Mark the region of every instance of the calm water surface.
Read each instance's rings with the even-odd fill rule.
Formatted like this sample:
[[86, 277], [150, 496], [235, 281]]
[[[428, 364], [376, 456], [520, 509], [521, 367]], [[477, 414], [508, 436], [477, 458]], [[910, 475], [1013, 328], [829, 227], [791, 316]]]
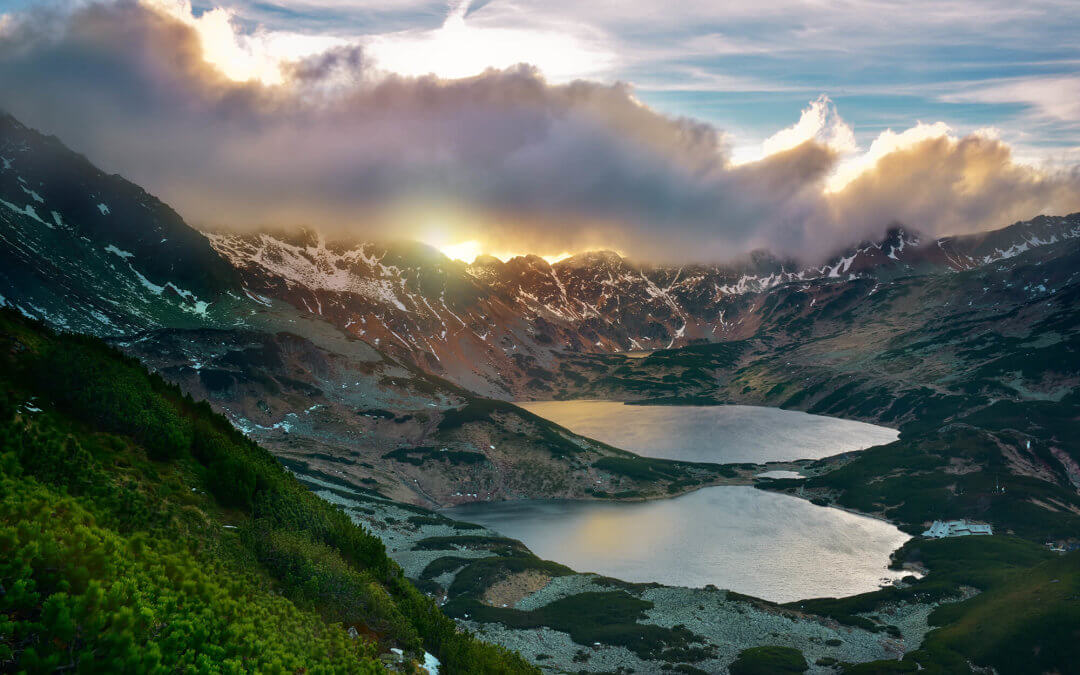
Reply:
[[730, 463], [785, 461], [820, 458], [891, 442], [899, 437], [896, 430], [865, 423], [772, 408], [748, 406], [639, 406], [607, 401], [545, 401], [541, 402], [521, 402], [516, 404], [575, 432], [644, 456], [691, 461]]
[[[830, 508], [818, 507], [802, 499], [743, 486], [710, 487], [672, 499], [639, 503], [545, 500], [469, 504], [444, 511], [449, 516], [477, 523], [523, 542], [538, 555], [584, 572], [594, 572], [629, 581], [698, 587], [710, 584], [778, 602], [816, 597], [852, 595], [876, 589], [883, 580], [901, 576], [888, 570], [889, 554], [910, 538], [888, 523]], [[518, 404], [578, 433], [645, 456], [717, 463], [784, 461], [819, 458], [895, 441], [897, 431], [863, 423], [770, 408], [743, 406], [631, 406], [605, 401], [555, 401]], [[788, 473], [766, 472], [765, 477], [788, 477]]]
[[709, 584], [778, 602], [825, 596], [845, 596], [875, 590], [884, 578], [894, 579], [901, 575], [887, 569], [889, 554], [910, 538], [888, 523], [834, 509], [815, 506], [802, 499], [743, 486], [710, 487], [669, 500], [614, 503], [587, 501], [537, 500], [470, 504], [444, 510], [445, 515], [485, 526], [524, 543], [540, 557], [565, 564], [580, 572], [594, 572], [628, 581], [699, 587]]

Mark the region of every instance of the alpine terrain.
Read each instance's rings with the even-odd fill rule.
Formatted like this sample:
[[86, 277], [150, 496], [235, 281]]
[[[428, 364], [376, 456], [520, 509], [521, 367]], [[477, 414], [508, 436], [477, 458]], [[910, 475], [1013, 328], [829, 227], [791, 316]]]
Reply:
[[[537, 255], [460, 262], [416, 241], [346, 239], [314, 229], [197, 231], [162, 201], [7, 115], [0, 120], [0, 288], [4, 434], [0, 457], [0, 671], [214, 671], [361, 672], [425, 667], [453, 672], [968, 672], [1079, 672], [1072, 652], [1080, 633], [1080, 553], [1080, 510], [1080, 214], [1038, 217], [977, 234], [934, 238], [898, 222], [812, 266], [759, 251], [729, 264], [665, 266], [636, 262], [609, 251], [586, 252], [550, 264]], [[436, 511], [470, 502], [559, 498], [613, 502], [665, 498], [712, 485], [748, 485], [887, 520], [914, 538], [893, 554], [893, 567], [910, 572], [902, 581], [868, 594], [777, 604], [720, 589], [633, 584], [538, 558], [522, 543]], [[647, 458], [575, 433], [514, 405], [514, 401], [597, 398], [641, 405], [756, 404], [846, 418], [899, 429], [894, 443], [811, 461], [717, 464]], [[994, 536], [933, 539], [920, 536], [935, 520], [962, 519], [992, 524]], [[799, 471], [798, 478], [759, 477], [764, 470]]]

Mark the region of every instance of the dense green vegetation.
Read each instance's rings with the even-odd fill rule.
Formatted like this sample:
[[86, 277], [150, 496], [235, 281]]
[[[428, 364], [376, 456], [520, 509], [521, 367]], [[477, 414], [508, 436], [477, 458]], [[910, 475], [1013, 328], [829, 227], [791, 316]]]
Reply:
[[[893, 555], [896, 562], [920, 562], [932, 570], [931, 574], [905, 588], [892, 588], [847, 598], [809, 600], [792, 603], [787, 607], [826, 615], [842, 623], [880, 630], [888, 628], [859, 614], [872, 616], [883, 603], [902, 601], [916, 602], [946, 601], [930, 615], [930, 624], [939, 627], [928, 634], [920, 649], [908, 653], [903, 663], [846, 664], [845, 672], [862, 673], [923, 671], [931, 674], [967, 671], [967, 662], [992, 666], [1002, 673], [1078, 672], [1080, 664], [1069, 658], [1080, 635], [1080, 551], [1063, 556], [1017, 537], [992, 536], [931, 540], [913, 539]], [[970, 588], [979, 593], [966, 600], [955, 602], [960, 588]]]
[[545, 573], [551, 576], [562, 576], [574, 573], [571, 569], [555, 562], [543, 560], [533, 554], [526, 554], [509, 557], [490, 557], [473, 561], [456, 575], [448, 591], [451, 598], [463, 597], [478, 598], [483, 592], [497, 581], [510, 575], [527, 571], [536, 571]]
[[425, 649], [440, 657], [447, 672], [536, 672], [518, 656], [458, 631], [456, 624], [404, 578], [378, 539], [352, 523], [343, 511], [313, 496], [265, 451], [234, 430], [227, 421], [97, 340], [52, 333], [7, 311], [0, 312], [0, 577], [0, 670], [41, 672], [62, 669], [90, 672], [380, 672], [390, 646], [416, 659]]
[[438, 525], [447, 526], [457, 530], [478, 530], [484, 528], [479, 525], [462, 521], [458, 521], [436, 514], [432, 515], [421, 515], [409, 516], [406, 521], [416, 526], [429, 525]]
[[910, 660], [933, 672], [953, 672], [969, 660], [981, 664], [992, 664], [1000, 673], [1080, 673], [1080, 663], [1076, 658], [1076, 646], [1080, 637], [1080, 554], [1074, 553], [1067, 556], [1057, 556], [1031, 568], [1014, 570], [998, 583], [989, 586], [985, 592], [966, 602], [940, 606], [930, 617], [932, 624], [943, 626], [929, 635], [921, 648], [910, 656]]
[[447, 462], [452, 465], [482, 464], [488, 462], [487, 457], [481, 453], [469, 451], [452, 450], [421, 446], [410, 448], [400, 448], [383, 454], [383, 459], [393, 459], [400, 462], [420, 466], [429, 461], [438, 461]]
[[652, 603], [634, 597], [625, 591], [585, 592], [557, 600], [531, 611], [492, 607], [471, 598], [463, 597], [446, 603], [445, 610], [452, 616], [468, 617], [472, 621], [495, 622], [514, 628], [524, 629], [545, 626], [568, 633], [576, 643], [588, 646], [598, 643], [626, 647], [642, 658], [675, 661], [702, 660], [712, 653], [707, 649], [691, 647], [702, 640], [684, 627], [666, 628], [650, 624], [637, 623], [638, 618], [644, 618], [644, 611], [652, 607]]
[[515, 412], [516, 407], [508, 403], [491, 399], [471, 398], [462, 408], [452, 408], [445, 411], [442, 419], [439, 423], [438, 428], [443, 431], [455, 429], [471, 422], [490, 421], [492, 414], [498, 412]]
[[655, 459], [633, 456], [620, 457], [612, 456], [600, 458], [593, 463], [594, 468], [625, 476], [635, 480], [648, 481], [663, 479], [674, 479], [682, 477], [680, 463], [671, 460]]
[[414, 550], [438, 550], [451, 549], [457, 547], [472, 549], [484, 549], [489, 550], [499, 555], [509, 556], [529, 553], [528, 549], [520, 541], [504, 537], [483, 535], [460, 535], [456, 536], [436, 536], [423, 539], [413, 545]]
[[[593, 468], [641, 482], [653, 482], [670, 481], [665, 491], [672, 493], [702, 484], [719, 476], [734, 477], [737, 473], [735, 465], [721, 465], [686, 462], [637, 456], [628, 453], [624, 455], [613, 455], [602, 457], [593, 462]], [[618, 493], [612, 494], [600, 493], [596, 496], [623, 498], [640, 495], [632, 492], [630, 494]]]
[[792, 648], [776, 646], [763, 646], [743, 650], [729, 668], [731, 675], [779, 675], [785, 673], [803, 673], [808, 669], [808, 665], [801, 652]]
[[[991, 522], [1000, 530], [1010, 531], [1034, 541], [1078, 536], [1080, 532], [1080, 499], [1074, 490], [1029, 475], [1018, 475], [1010, 471], [1008, 458], [1001, 451], [1002, 446], [1023, 447], [1030, 442], [1034, 453], [1049, 444], [1009, 430], [1006, 425], [1008, 419], [999, 411], [993, 424], [1001, 429], [996, 431], [970, 426], [959, 426], [932, 433], [905, 434], [895, 443], [866, 450], [844, 466], [805, 482], [807, 489], [822, 488], [839, 494], [836, 501], [844, 506], [866, 512], [880, 512], [911, 533], [922, 532], [924, 523], [945, 517], [964, 517]], [[1030, 430], [1038, 418], [1033, 411], [1022, 427]], [[965, 466], [982, 467], [980, 471], [957, 472]], [[1067, 434], [1063, 420], [1057, 433]], [[1040, 507], [1038, 503], [1060, 506], [1053, 509]]]
[[474, 559], [455, 556], [444, 556], [434, 560], [425, 567], [420, 576], [421, 579], [432, 579], [448, 572], [452, 572], [460, 569], [471, 562]]

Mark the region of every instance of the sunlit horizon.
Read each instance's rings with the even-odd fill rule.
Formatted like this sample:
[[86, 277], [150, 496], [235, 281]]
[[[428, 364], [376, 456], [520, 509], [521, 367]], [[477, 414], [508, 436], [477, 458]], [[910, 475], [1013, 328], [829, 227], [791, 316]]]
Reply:
[[551, 265], [576, 255], [567, 251], [556, 254], [536, 254], [529, 252], [508, 252], [488, 249], [483, 243], [474, 239], [436, 247], [441, 253], [451, 259], [468, 264], [473, 264], [477, 258], [484, 256], [490, 256], [506, 262], [515, 258], [537, 255]]

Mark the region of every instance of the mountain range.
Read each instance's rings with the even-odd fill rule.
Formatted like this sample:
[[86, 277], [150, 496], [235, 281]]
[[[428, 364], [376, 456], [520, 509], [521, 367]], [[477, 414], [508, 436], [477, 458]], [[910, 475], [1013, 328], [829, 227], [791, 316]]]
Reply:
[[931, 240], [899, 226], [890, 228], [879, 242], [858, 244], [821, 266], [804, 266], [758, 251], [739, 264], [671, 267], [638, 264], [609, 251], [589, 252], [552, 264], [537, 256], [522, 256], [504, 262], [486, 255], [467, 265], [418, 244], [377, 244], [327, 240], [311, 230], [289, 235], [266, 233], [208, 235], [212, 246], [239, 271], [245, 287], [260, 295], [281, 299], [308, 313], [326, 318], [340, 328], [424, 369], [483, 394], [505, 398], [550, 397], [551, 390], [538, 375], [551, 366], [554, 353], [602, 353], [675, 348], [697, 343], [726, 341], [750, 336], [759, 325], [752, 315], [755, 299], [778, 289], [794, 287], [810, 292], [858, 281], [889, 282], [900, 277], [957, 272], [997, 264], [1023, 253], [1080, 237], [1080, 214], [1058, 218], [1042, 217], [984, 234]]

